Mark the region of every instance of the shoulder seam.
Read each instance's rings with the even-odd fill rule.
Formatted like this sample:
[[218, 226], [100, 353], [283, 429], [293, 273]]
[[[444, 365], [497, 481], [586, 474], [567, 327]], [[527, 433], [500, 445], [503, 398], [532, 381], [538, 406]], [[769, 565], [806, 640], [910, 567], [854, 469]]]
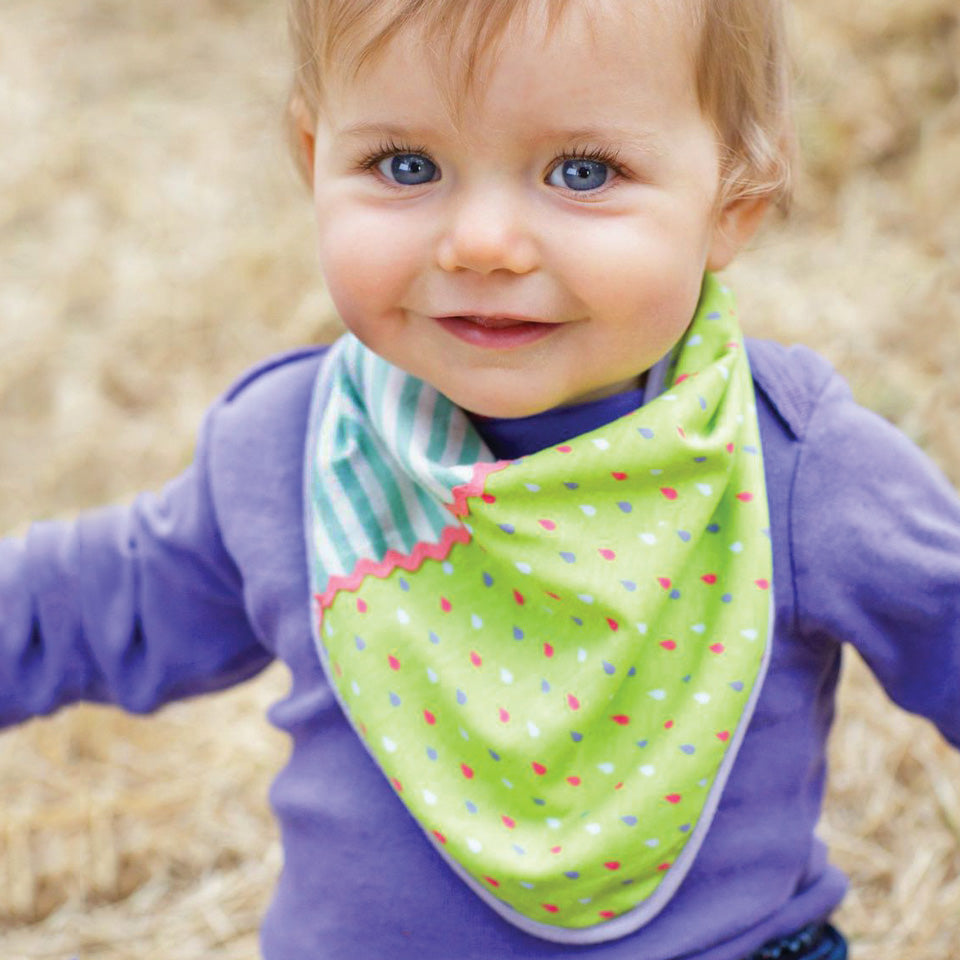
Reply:
[[774, 342], [750, 338], [746, 344], [755, 386], [767, 401], [776, 417], [794, 440], [802, 439], [822, 395], [836, 374], [828, 362], [813, 351], [801, 346], [786, 347]]
[[801, 593], [797, 569], [796, 546], [796, 534], [794, 502], [799, 483], [801, 470], [804, 466], [809, 447], [803, 440], [809, 427], [820, 414], [823, 408], [823, 399], [833, 378], [828, 375], [819, 385], [819, 391], [810, 399], [804, 427], [804, 437], [800, 437], [796, 458], [790, 480], [790, 488], [788, 500], [788, 540], [793, 598], [793, 616], [792, 633], [799, 637], [806, 637], [801, 614]]
[[324, 353], [328, 349], [328, 345], [315, 345], [308, 347], [296, 348], [270, 357], [251, 368], [233, 382], [223, 395], [222, 402], [227, 403], [231, 402], [241, 393], [253, 383], [264, 375], [284, 366], [315, 358]]
[[807, 433], [820, 408], [831, 383], [837, 379], [833, 368], [817, 354], [805, 347], [786, 347], [775, 342], [750, 338], [747, 345], [755, 385], [784, 431], [794, 444], [796, 453], [787, 482], [786, 501], [786, 530], [787, 582], [782, 586], [791, 593], [789, 633], [801, 637], [800, 592], [797, 565], [795, 502], [801, 466], [805, 458]]
[[[237, 400], [252, 386], [273, 371], [311, 361], [318, 362], [327, 349], [327, 345], [313, 345], [283, 352], [267, 358], [248, 370], [237, 379], [208, 410], [201, 428], [201, 436], [194, 458], [195, 469], [199, 472], [204, 494], [224, 553], [230, 560], [242, 589], [242, 576], [237, 562], [223, 538], [220, 505], [211, 477], [213, 470], [211, 463], [217, 452], [219, 438], [222, 433], [222, 416], [229, 411], [233, 402]], [[258, 639], [267, 647], [262, 636], [258, 634]]]

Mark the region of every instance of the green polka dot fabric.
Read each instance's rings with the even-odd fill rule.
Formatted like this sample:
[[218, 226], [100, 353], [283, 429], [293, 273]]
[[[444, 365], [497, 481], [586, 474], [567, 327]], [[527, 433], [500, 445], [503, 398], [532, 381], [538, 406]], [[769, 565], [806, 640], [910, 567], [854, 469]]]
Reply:
[[460, 877], [508, 920], [538, 937], [574, 944], [613, 939], [644, 925], [667, 904], [700, 848], [753, 709], [769, 656], [772, 563], [766, 495], [752, 383], [730, 292], [708, 274], [695, 320], [670, 360], [665, 390], [638, 410], [583, 436], [515, 461], [494, 462], [463, 413], [427, 386], [370, 355], [356, 340], [340, 341], [317, 389], [307, 474], [307, 509], [318, 650], [347, 715], [403, 803]]

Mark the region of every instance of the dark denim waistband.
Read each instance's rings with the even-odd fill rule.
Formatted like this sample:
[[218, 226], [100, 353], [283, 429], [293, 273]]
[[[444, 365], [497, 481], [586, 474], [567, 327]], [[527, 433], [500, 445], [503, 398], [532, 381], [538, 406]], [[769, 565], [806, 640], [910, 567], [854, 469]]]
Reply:
[[769, 942], [743, 960], [846, 960], [848, 953], [845, 939], [834, 927], [826, 923], [813, 923], [792, 934]]

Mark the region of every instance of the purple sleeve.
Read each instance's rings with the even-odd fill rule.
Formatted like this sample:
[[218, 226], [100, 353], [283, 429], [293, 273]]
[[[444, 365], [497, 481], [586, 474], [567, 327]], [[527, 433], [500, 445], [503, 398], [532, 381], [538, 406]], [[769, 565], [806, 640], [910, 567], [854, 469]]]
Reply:
[[73, 524], [45, 523], [34, 525], [24, 539], [0, 541], [0, 725], [11, 724], [78, 700], [114, 703], [134, 712], [148, 712], [173, 699], [219, 689], [254, 675], [272, 659], [254, 634], [245, 612], [240, 574], [221, 542], [208, 479], [208, 442], [216, 410], [208, 420], [194, 465], [157, 495], [142, 495], [131, 506], [107, 508], [84, 514]]
[[879, 417], [855, 404], [839, 377], [829, 385], [809, 426], [793, 494], [793, 561], [799, 626], [806, 636], [827, 635], [851, 643], [864, 658], [893, 701], [905, 709], [931, 719], [949, 742], [960, 748], [960, 502], [948, 482], [906, 437]]

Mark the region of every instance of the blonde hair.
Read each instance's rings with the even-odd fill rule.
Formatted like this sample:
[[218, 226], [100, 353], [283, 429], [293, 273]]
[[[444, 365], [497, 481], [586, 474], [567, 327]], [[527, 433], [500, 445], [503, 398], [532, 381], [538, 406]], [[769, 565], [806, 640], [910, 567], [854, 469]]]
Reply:
[[[697, 90], [701, 108], [715, 126], [722, 149], [722, 188], [719, 204], [743, 197], [767, 197], [785, 212], [790, 202], [795, 151], [790, 94], [790, 71], [785, 32], [783, 0], [665, 0], [678, 5], [682, 14], [692, 21], [698, 39], [695, 60]], [[314, 120], [323, 108], [326, 77], [332, 69], [353, 77], [404, 29], [416, 26], [426, 42], [455, 57], [461, 89], [470, 90], [482, 59], [490, 54], [514, 18], [529, 11], [531, 0], [289, 0], [289, 26], [296, 64], [290, 98], [291, 133], [295, 157], [308, 183], [310, 178], [302, 142], [294, 133], [305, 115]], [[541, 0], [546, 6], [549, 30], [559, 19], [570, 0]]]

